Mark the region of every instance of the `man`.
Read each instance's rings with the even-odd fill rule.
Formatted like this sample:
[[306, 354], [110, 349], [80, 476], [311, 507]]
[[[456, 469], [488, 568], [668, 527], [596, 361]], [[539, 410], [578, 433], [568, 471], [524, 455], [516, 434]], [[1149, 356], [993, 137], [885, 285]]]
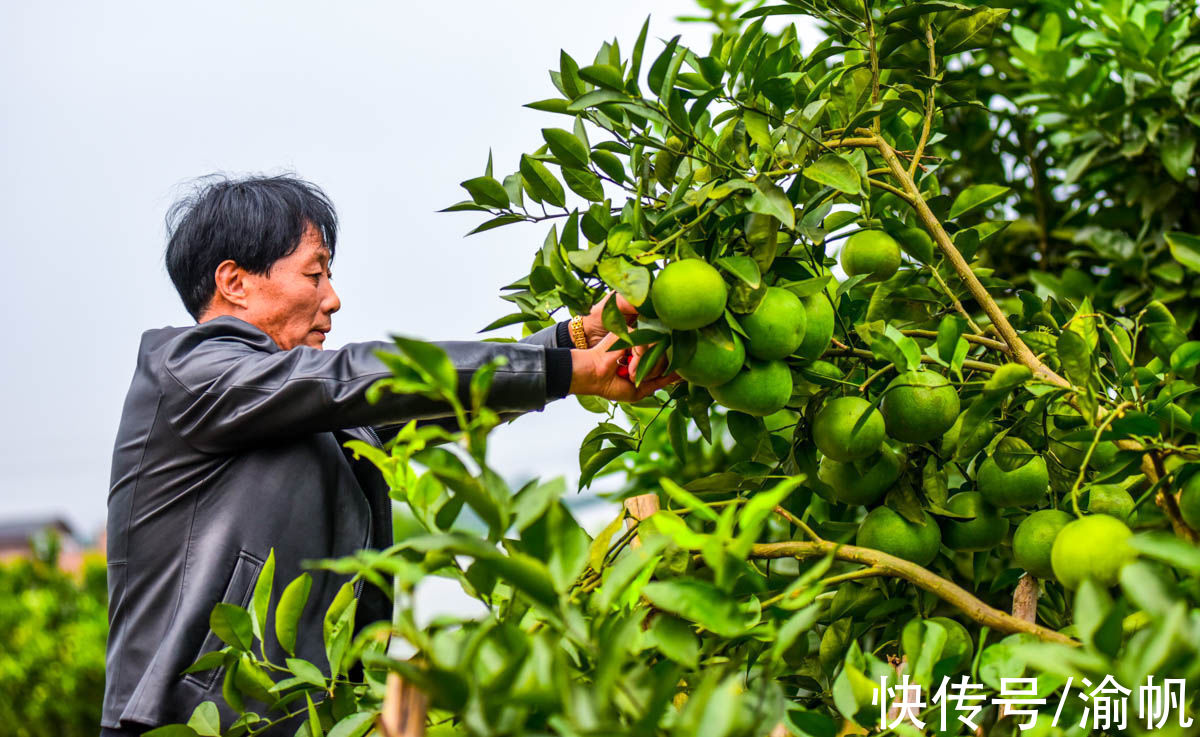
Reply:
[[[269, 550], [275, 548], [275, 582], [288, 582], [301, 573], [301, 560], [346, 556], [363, 547], [383, 548], [392, 543], [389, 491], [377, 470], [341, 447], [350, 438], [380, 445], [381, 429], [415, 419], [447, 416], [447, 406], [417, 395], [389, 395], [372, 405], [365, 398], [367, 388], [390, 373], [373, 352], [395, 350], [389, 341], [354, 343], [332, 351], [321, 350], [341, 302], [330, 281], [338, 228], [334, 208], [317, 186], [287, 176], [211, 181], [171, 209], [166, 257], [167, 271], [196, 325], [145, 331], [115, 442], [108, 520], [109, 633], [101, 736], [137, 735], [149, 727], [187, 720], [197, 703], [218, 701], [225, 726], [235, 717], [220, 697], [224, 669], [180, 675], [200, 655], [223, 646], [209, 628], [209, 614], [218, 601], [246, 606]], [[608, 351], [616, 337], [606, 336], [597, 310], [581, 320], [589, 348], [574, 347], [566, 322], [512, 343], [440, 342], [458, 370], [464, 394], [473, 370], [497, 355], [508, 360], [496, 373], [487, 404], [505, 416], [540, 410], [550, 401], [572, 392], [634, 402], [675, 379], [656, 375], [636, 388], [619, 368], [622, 353]], [[296, 657], [323, 664], [322, 616], [347, 576], [313, 570], [311, 594], [300, 620]], [[373, 587], [356, 587], [360, 624], [391, 617], [386, 598]], [[266, 654], [275, 663], [285, 656], [270, 636]]]

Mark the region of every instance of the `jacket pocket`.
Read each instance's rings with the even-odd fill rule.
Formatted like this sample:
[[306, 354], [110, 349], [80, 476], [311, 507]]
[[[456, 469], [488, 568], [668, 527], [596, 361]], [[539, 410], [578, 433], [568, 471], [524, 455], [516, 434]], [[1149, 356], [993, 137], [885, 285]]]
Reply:
[[[225, 603], [248, 607], [252, 596], [253, 588], [264, 562], [255, 556], [243, 550], [239, 552], [231, 577], [227, 584], [222, 600]], [[224, 673], [224, 666], [213, 670], [187, 674], [184, 679], [209, 691]], [[225, 645], [209, 627], [208, 633], [198, 653], [188, 664], [189, 665], [204, 654], [221, 649]], [[206, 626], [211, 610], [203, 613]]]

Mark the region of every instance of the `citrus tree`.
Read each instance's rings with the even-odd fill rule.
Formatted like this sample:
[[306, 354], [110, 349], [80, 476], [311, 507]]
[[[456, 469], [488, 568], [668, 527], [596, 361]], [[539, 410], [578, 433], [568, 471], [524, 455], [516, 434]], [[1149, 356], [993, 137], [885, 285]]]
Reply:
[[[505, 175], [492, 166], [462, 184], [470, 198], [447, 209], [487, 215], [473, 232], [536, 223], [544, 234], [526, 275], [504, 288], [514, 310], [488, 326], [539, 328], [598, 305], [619, 349], [644, 351], [635, 382], [661, 360], [684, 381], [634, 406], [581, 399], [599, 422], [580, 444], [580, 485], [617, 473], [630, 504], [600, 533], [588, 535], [561, 500], [564, 482], [536, 480], [514, 490], [487, 464], [487, 435], [500, 421], [486, 406], [489, 368], [460, 397], [455, 370], [438, 348], [398, 337], [393, 372], [375, 391], [423, 392], [453, 406], [456, 430], [413, 422], [381, 449], [353, 446], [382, 470], [403, 510], [394, 547], [321, 566], [371, 582], [395, 598], [395, 621], [356, 627], [351, 583], [326, 614], [327, 664], [269, 662], [263, 640], [292, 638], [304, 580], [288, 583], [268, 624], [273, 591], [269, 561], [248, 610], [221, 604], [212, 628], [229, 644], [195, 668], [225, 666], [226, 701], [243, 714], [227, 727], [208, 703], [177, 734], [258, 733], [292, 718], [298, 734], [364, 735], [381, 707], [386, 673], [398, 673], [430, 698], [430, 732], [449, 734], [831, 735], [853, 733], [1048, 734], [1188, 734], [1200, 659], [1200, 479], [1196, 439], [1200, 342], [1189, 340], [1191, 276], [1200, 264], [1193, 198], [1197, 11], [1164, 3], [1028, 3], [1011, 8], [933, 0], [916, 3], [793, 0], [730, 14], [730, 4], [706, 3], [719, 25], [709, 50], [649, 42], [648, 24], [629, 48], [605, 42], [588, 64], [563, 53], [551, 78], [558, 95], [529, 105], [548, 114], [542, 144]], [[487, 616], [415, 626], [411, 588], [426, 576], [451, 577], [487, 608]], [[828, 37], [804, 52], [791, 25], [768, 34], [766, 19], [815, 17]], [[997, 93], [1040, 108], [992, 131]], [[1116, 93], [1101, 96], [1140, 37], [1150, 47]], [[380, 638], [392, 631], [418, 651], [409, 659], [385, 652]], [[1007, 146], [1023, 139], [1035, 153], [1017, 167]], [[638, 307], [632, 325], [617, 307], [613, 292]], [[1140, 130], [1147, 146], [1125, 152], [1123, 140]], [[1140, 127], [1155, 110], [1169, 110], [1151, 130]], [[284, 717], [262, 717], [243, 696]], [[1120, 261], [1107, 247], [1132, 242]], [[1112, 712], [1123, 692], [1127, 719]]]

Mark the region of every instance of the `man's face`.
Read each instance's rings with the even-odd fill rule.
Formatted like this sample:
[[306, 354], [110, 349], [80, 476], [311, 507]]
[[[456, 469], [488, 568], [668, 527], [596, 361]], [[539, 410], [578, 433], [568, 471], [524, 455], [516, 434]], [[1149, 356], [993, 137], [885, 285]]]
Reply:
[[331, 315], [340, 308], [340, 301], [331, 284], [330, 254], [318, 231], [310, 225], [306, 229], [296, 250], [273, 264], [266, 275], [245, 274], [246, 309], [243, 319], [257, 326], [270, 336], [283, 351], [301, 345], [322, 349], [326, 332], [331, 329]]

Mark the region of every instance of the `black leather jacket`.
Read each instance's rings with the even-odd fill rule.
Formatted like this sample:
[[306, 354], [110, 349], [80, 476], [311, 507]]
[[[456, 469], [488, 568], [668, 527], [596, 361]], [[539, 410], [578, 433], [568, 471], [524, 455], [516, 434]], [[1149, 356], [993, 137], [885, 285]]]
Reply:
[[[393, 543], [390, 498], [381, 474], [367, 460], [357, 461], [341, 445], [351, 437], [377, 445], [383, 428], [413, 419], [446, 416], [447, 406], [414, 395], [389, 395], [373, 406], [364, 399], [367, 387], [390, 373], [373, 353], [377, 349], [395, 352], [393, 343], [382, 341], [354, 343], [332, 351], [301, 346], [284, 352], [258, 327], [226, 315], [192, 327], [155, 329], [144, 332], [115, 442], [107, 523], [109, 625], [102, 727], [186, 722], [195, 706], [206, 700], [218, 701], [224, 727], [237, 716], [219, 698], [224, 669], [183, 676], [181, 672], [204, 653], [224, 646], [208, 627], [211, 609], [221, 601], [247, 606], [257, 576], [271, 548], [275, 548], [275, 588], [270, 615], [284, 585], [302, 572], [301, 561], [350, 555], [362, 547], [381, 549]], [[547, 360], [570, 354], [554, 350], [563, 331], [552, 326], [517, 343], [441, 342], [466, 385], [474, 368], [500, 354], [508, 363], [497, 371], [488, 402], [493, 409], [516, 413], [541, 410], [547, 402]], [[312, 588], [299, 625], [296, 655], [328, 671], [322, 640], [322, 617], [347, 575], [312, 570]], [[359, 625], [391, 617], [386, 597], [372, 585], [357, 587]], [[270, 635], [266, 654], [280, 664], [286, 656]]]

